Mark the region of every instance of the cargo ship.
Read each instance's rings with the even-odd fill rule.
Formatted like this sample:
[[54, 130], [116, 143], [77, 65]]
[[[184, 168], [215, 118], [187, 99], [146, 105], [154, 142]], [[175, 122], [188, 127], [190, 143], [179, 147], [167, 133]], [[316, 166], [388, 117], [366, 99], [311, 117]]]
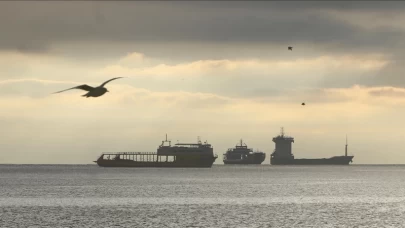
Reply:
[[240, 145], [236, 145], [235, 148], [231, 148], [227, 150], [227, 152], [222, 156], [224, 156], [223, 160], [224, 164], [260, 164], [265, 160], [266, 154], [262, 152], [256, 151], [258, 152], [253, 152], [252, 148], [248, 148], [246, 144], [244, 144], [242, 138], [240, 141]]
[[292, 153], [292, 146], [291, 146], [294, 141], [294, 137], [285, 136], [283, 128], [281, 128], [281, 134], [273, 138], [273, 142], [275, 143], [275, 151], [271, 154], [270, 163], [272, 165], [349, 165], [352, 160], [354, 156], [347, 156], [347, 138], [346, 136], [345, 155], [343, 156], [335, 156], [328, 158], [304, 159], [295, 159]]
[[217, 155], [214, 155], [212, 146], [206, 142], [202, 143], [198, 137], [198, 143], [178, 143], [172, 146], [170, 141], [167, 140], [167, 134], [166, 136], [166, 140], [158, 147], [157, 152], [126, 152], [102, 153], [100, 157], [95, 162], [99, 167], [150, 167], [185, 168], [210, 168], [217, 158]]

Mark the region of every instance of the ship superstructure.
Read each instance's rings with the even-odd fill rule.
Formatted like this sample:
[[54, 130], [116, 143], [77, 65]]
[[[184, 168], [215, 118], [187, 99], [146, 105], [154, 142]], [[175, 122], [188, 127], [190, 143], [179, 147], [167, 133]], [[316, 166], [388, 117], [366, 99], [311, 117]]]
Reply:
[[280, 135], [273, 137], [273, 141], [275, 144], [275, 149], [271, 156], [270, 160], [270, 164], [275, 165], [348, 165], [352, 160], [354, 156], [347, 156], [347, 137], [346, 135], [345, 156], [336, 156], [329, 158], [307, 159], [295, 159], [292, 150], [292, 143], [294, 143], [294, 137], [284, 136], [284, 130], [282, 127]]
[[157, 152], [125, 152], [103, 153], [96, 162], [99, 166], [106, 167], [203, 167], [210, 168], [218, 156], [214, 154], [212, 145], [206, 142], [202, 143], [199, 137], [197, 143], [178, 143], [172, 146], [170, 141], [167, 140], [167, 134], [166, 136], [166, 140], [158, 147]]
[[233, 148], [229, 148], [223, 156], [223, 160], [224, 164], [260, 164], [265, 160], [266, 154], [263, 152], [257, 151], [255, 152], [244, 143], [243, 142], [242, 138], [239, 145], [237, 145]]

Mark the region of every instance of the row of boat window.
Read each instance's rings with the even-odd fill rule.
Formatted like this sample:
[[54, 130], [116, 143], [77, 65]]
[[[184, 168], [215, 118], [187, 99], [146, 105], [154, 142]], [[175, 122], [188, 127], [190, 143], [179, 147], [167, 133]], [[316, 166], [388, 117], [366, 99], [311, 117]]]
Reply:
[[169, 151], [162, 151], [162, 153], [168, 153], [183, 152], [188, 152], [186, 153], [195, 152], [201, 152], [199, 153], [204, 152], [209, 153], [209, 151], [197, 150], [173, 150]]
[[[164, 156], [158, 156], [156, 154], [152, 155], [146, 155], [148, 154], [141, 155], [143, 154], [139, 154], [135, 155], [131, 155], [123, 156], [122, 155], [118, 157], [119, 156], [113, 156], [112, 158], [108, 155], [107, 157], [106, 155], [106, 160], [110, 160], [121, 159], [125, 160], [127, 159], [139, 162], [149, 162], [153, 161], [162, 162], [174, 162], [175, 160], [175, 156], [168, 155]], [[157, 156], [157, 159], [156, 158], [155, 156]]]

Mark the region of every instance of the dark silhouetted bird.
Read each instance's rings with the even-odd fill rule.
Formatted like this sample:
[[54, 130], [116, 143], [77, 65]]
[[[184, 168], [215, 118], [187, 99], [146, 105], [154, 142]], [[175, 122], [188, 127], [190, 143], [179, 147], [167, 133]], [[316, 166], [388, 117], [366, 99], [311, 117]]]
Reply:
[[74, 87], [64, 90], [56, 92], [54, 93], [60, 93], [68, 90], [75, 89], [81, 89], [89, 92], [81, 96], [86, 97], [97, 97], [101, 96], [107, 92], [110, 92], [103, 86], [106, 84], [111, 81], [117, 79], [122, 78], [124, 77], [115, 77], [117, 78], [113, 78], [105, 82], [99, 86], [97, 87], [92, 87], [85, 84], [78, 86]]
[[301, 105], [305, 106], [305, 105], [304, 101]]
[[291, 50], [291, 52], [293, 47], [289, 46], [288, 49], [289, 50]]

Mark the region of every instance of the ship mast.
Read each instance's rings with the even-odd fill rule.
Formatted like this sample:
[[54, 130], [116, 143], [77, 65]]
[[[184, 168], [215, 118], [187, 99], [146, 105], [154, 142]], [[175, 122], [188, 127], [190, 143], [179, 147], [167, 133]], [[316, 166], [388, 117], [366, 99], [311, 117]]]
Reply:
[[284, 134], [284, 129], [285, 128], [281, 127], [281, 134], [280, 134], [283, 138]]
[[162, 141], [162, 145], [160, 146], [164, 146], [164, 142], [169, 142], [169, 146], [171, 146], [171, 141], [168, 141], [167, 138], [167, 134], [166, 132], [166, 137], [165, 141]]
[[345, 156], [347, 156], [347, 150], [348, 146], [347, 141], [347, 136], [346, 134], [346, 139], [345, 152]]

